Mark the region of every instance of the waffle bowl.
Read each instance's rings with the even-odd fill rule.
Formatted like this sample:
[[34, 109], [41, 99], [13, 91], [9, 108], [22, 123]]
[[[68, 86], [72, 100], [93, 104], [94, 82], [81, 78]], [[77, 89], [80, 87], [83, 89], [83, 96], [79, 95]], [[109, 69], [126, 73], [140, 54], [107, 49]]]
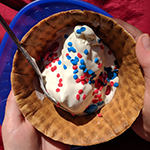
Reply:
[[[33, 69], [23, 56], [21, 52], [17, 50], [13, 62], [13, 66], [11, 74], [11, 81], [13, 90], [19, 107], [25, 118], [39, 131], [48, 137], [52, 138], [54, 140], [62, 142], [66, 144], [73, 145], [85, 146], [103, 143], [116, 137], [129, 128], [138, 116], [143, 106], [143, 101], [145, 86], [144, 79], [141, 68], [136, 57], [135, 48], [136, 43], [132, 36], [128, 33], [123, 28], [110, 18], [98, 13], [90, 11], [72, 10], [55, 14], [41, 21], [28, 31], [21, 41], [22, 46], [29, 52], [31, 56], [35, 58], [40, 66], [41, 62], [39, 61], [38, 57], [45, 54], [48, 46], [56, 37], [60, 30], [70, 26], [75, 26], [78, 24], [85, 24], [91, 27], [96, 32], [97, 36], [101, 38], [102, 42], [108, 46], [116, 57], [119, 67], [119, 71], [118, 75], [119, 79], [119, 85], [111, 102], [98, 111], [92, 114], [84, 116], [73, 116], [69, 113], [57, 107], [46, 97], [43, 94], [39, 84], [38, 79]], [[98, 117], [99, 112], [103, 117]]]

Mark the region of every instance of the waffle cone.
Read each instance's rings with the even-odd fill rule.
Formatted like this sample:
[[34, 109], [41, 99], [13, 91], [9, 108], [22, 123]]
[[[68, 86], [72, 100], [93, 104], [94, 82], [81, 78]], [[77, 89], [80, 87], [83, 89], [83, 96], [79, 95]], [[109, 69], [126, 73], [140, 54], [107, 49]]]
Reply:
[[[59, 30], [69, 26], [75, 26], [78, 24], [85, 24], [91, 27], [102, 40], [102, 42], [109, 47], [117, 59], [119, 66], [119, 86], [116, 91], [115, 95], [110, 103], [109, 103], [97, 112], [86, 116], [74, 116], [55, 106], [53, 104], [48, 98], [43, 96], [42, 92], [39, 86], [38, 78], [30, 65], [20, 51], [17, 51], [14, 57], [11, 78], [12, 87], [19, 107], [22, 113], [26, 118], [36, 129], [54, 140], [62, 142], [71, 145], [77, 145], [84, 146], [102, 143], [114, 138], [122, 133], [129, 128], [138, 116], [143, 106], [143, 100], [145, 87], [143, 74], [135, 54], [135, 47], [136, 43], [132, 36], [128, 33], [123, 28], [110, 18], [94, 12], [90, 11], [71, 10], [71, 11], [62, 12], [53, 15], [41, 21], [31, 29], [28, 32], [22, 39], [21, 43], [24, 47], [37, 61], [39, 65], [38, 56], [44, 54], [47, 49], [47, 45], [54, 40]], [[102, 117], [98, 117], [97, 113], [102, 114]], [[43, 103], [39, 100], [42, 99]]]

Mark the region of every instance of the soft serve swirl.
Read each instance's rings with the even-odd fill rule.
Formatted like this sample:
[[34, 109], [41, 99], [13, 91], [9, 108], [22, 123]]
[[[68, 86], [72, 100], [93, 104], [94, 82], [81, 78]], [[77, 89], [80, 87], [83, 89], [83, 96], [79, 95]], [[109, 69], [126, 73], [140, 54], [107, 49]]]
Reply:
[[[99, 109], [103, 106], [111, 101], [118, 85], [119, 79], [117, 75], [118, 70], [116, 64], [116, 59], [108, 48], [107, 46], [103, 45], [99, 37], [97, 37], [93, 30], [89, 27], [85, 25], [81, 26], [82, 25], [77, 25], [73, 30], [68, 37], [67, 34], [63, 34], [66, 36], [59, 37], [55, 42], [59, 43], [58, 45], [62, 45], [59, 48], [47, 53], [44, 62], [46, 66], [42, 74], [45, 79], [45, 85], [48, 92], [58, 103], [58, 105], [61, 105], [72, 113], [74, 114], [81, 115], [92, 113]], [[56, 56], [52, 58], [52, 53], [55, 51]], [[65, 33], [68, 33], [73, 29], [69, 29], [71, 30]], [[64, 40], [64, 45], [60, 44], [63, 43]]]

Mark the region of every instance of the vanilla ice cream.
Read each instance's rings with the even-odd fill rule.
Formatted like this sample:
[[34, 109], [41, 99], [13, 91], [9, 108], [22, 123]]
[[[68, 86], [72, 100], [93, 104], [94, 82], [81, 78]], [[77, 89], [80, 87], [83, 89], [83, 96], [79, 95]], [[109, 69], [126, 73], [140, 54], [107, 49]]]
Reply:
[[92, 113], [99, 109], [103, 106], [111, 101], [118, 85], [119, 79], [117, 75], [118, 71], [115, 57], [111, 52], [107, 46], [103, 45], [99, 37], [97, 37], [93, 30], [89, 27], [85, 25], [77, 25], [76, 27], [65, 30], [62, 33], [54, 42], [49, 45], [49, 49], [44, 58], [43, 59], [45, 68], [42, 74], [44, 78], [45, 82], [45, 86], [48, 92], [57, 102], [57, 104], [62, 106], [72, 113], [72, 114], [81, 115]]

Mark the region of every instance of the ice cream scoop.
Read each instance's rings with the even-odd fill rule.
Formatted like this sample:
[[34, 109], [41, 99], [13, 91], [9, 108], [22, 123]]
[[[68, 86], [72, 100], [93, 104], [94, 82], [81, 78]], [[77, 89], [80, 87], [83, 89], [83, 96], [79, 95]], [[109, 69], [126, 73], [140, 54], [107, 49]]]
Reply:
[[[61, 52], [60, 56], [55, 58], [51, 60], [51, 55], [45, 59], [44, 60], [46, 67], [42, 74], [45, 79], [45, 86], [48, 92], [57, 102], [59, 106], [62, 106], [74, 114], [81, 115], [92, 113], [99, 109], [106, 104], [111, 101], [118, 85], [119, 77], [118, 79], [117, 73], [118, 71], [114, 62], [116, 59], [108, 48], [102, 43], [100, 39], [89, 26], [85, 25], [78, 25], [68, 30], [64, 31], [63, 35], [68, 35], [67, 39], [63, 36], [59, 37], [54, 43], [60, 43], [57, 50]], [[62, 43], [63, 45], [62, 50], [61, 47]]]

